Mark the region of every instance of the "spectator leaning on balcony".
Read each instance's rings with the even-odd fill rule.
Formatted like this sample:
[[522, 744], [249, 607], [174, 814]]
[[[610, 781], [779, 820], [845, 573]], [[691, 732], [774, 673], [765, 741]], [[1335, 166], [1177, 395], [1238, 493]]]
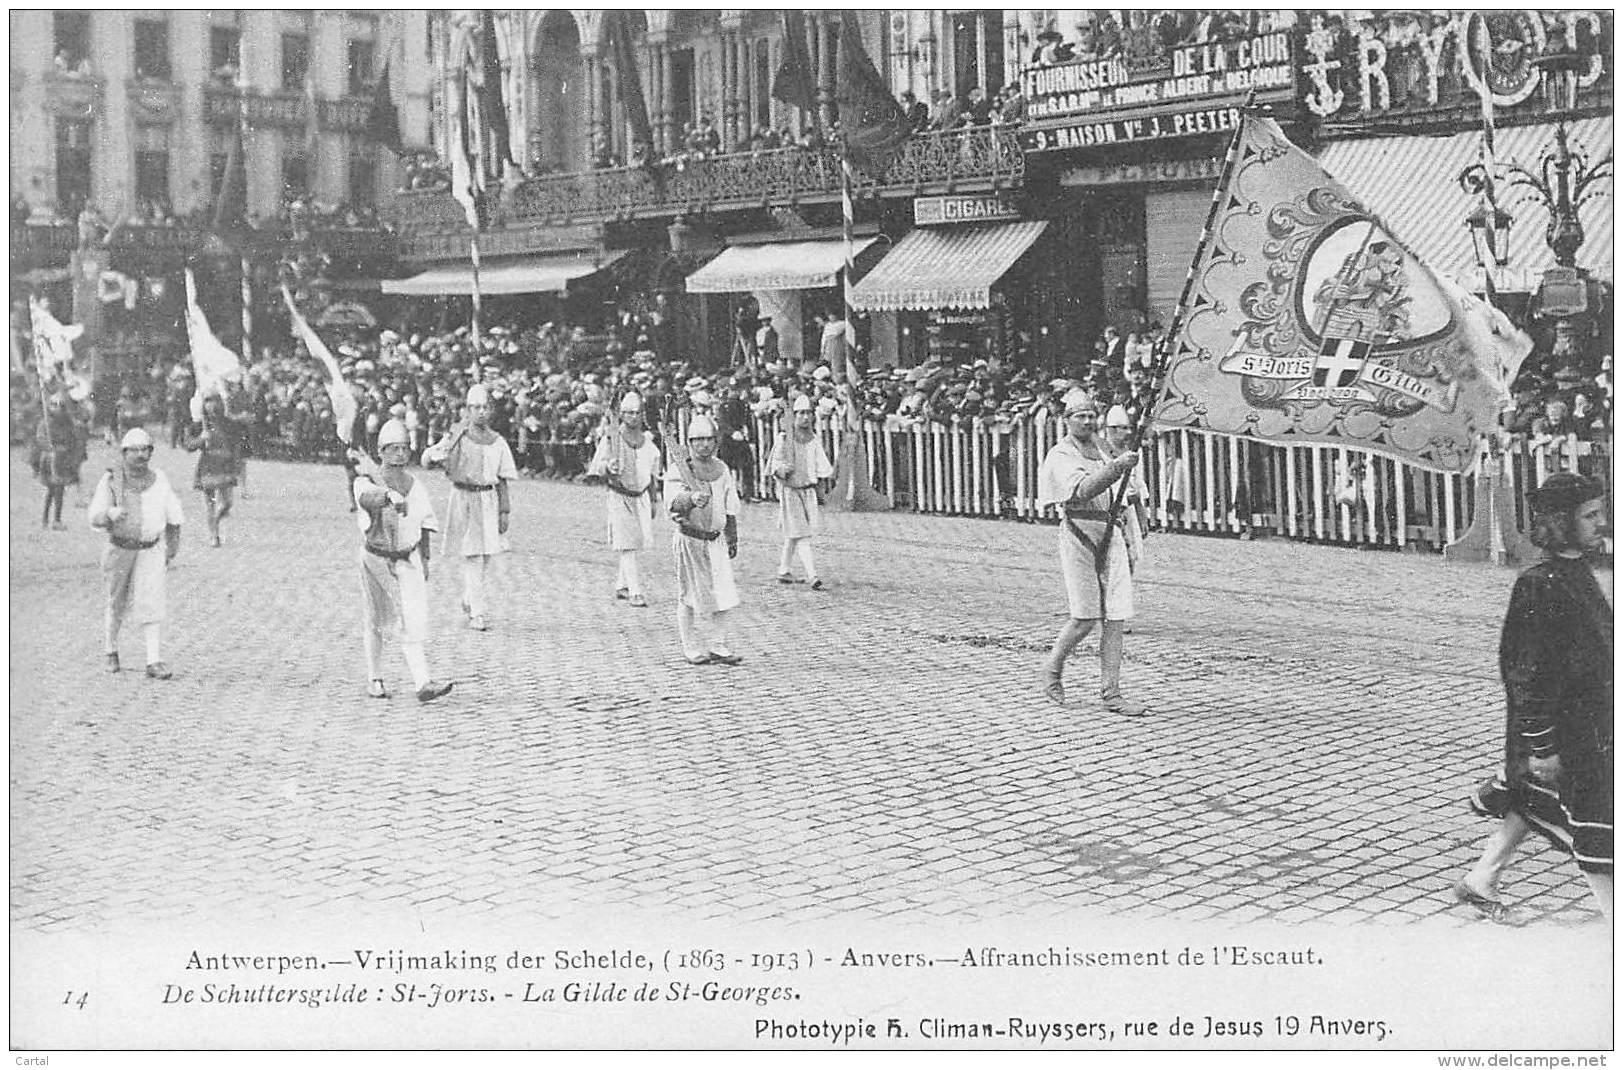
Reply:
[[961, 115], [961, 110], [957, 101], [952, 94], [944, 90], [938, 90], [935, 94], [934, 118], [931, 129], [942, 130], [952, 129], [960, 125]]
[[929, 107], [922, 102], [917, 100], [914, 93], [910, 91], [904, 91], [900, 98], [900, 103], [911, 130], [916, 133], [925, 131], [929, 127], [930, 113]]

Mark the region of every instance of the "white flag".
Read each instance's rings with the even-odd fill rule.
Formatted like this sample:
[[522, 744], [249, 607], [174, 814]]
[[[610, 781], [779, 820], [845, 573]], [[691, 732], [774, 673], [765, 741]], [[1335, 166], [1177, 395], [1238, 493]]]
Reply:
[[298, 310], [287, 287], [283, 285], [281, 290], [291, 318], [294, 330], [309, 350], [324, 366], [328, 374], [327, 390], [333, 413], [338, 436], [345, 444], [350, 444], [358, 407], [352, 392], [344, 378], [338, 361]]
[[242, 369], [238, 356], [216, 339], [197, 301], [195, 281], [192, 271], [188, 268], [185, 275], [187, 303], [186, 320], [196, 381], [196, 396], [200, 398], [212, 394], [224, 397], [226, 379], [235, 374], [240, 375]]
[[73, 355], [72, 342], [83, 334], [84, 327], [80, 324], [65, 325], [58, 321], [45, 304], [36, 298], [30, 297], [31, 324], [37, 372], [42, 380], [57, 378], [68, 379], [72, 369]]

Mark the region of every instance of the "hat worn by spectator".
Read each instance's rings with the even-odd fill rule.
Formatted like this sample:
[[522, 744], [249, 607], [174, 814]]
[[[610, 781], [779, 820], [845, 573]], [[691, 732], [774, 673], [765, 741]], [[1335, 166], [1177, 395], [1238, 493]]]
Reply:
[[696, 406], [707, 407], [713, 407], [715, 404], [715, 398], [708, 390], [701, 389], [691, 395], [691, 403]]
[[1569, 511], [1588, 501], [1605, 497], [1605, 485], [1598, 479], [1569, 472], [1557, 472], [1549, 477], [1528, 499], [1535, 514], [1545, 515]]
[[831, 369], [826, 365], [820, 365], [813, 371], [813, 378], [820, 380], [826, 380], [832, 377]]

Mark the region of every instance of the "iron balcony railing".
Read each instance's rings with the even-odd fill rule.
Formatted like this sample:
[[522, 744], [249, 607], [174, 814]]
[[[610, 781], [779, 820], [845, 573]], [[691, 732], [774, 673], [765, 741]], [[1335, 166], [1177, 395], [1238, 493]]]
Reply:
[[[554, 225], [677, 216], [727, 208], [789, 207], [801, 203], [830, 201], [840, 196], [841, 178], [838, 154], [829, 149], [788, 148], [697, 157], [677, 157], [649, 165], [537, 176], [524, 182], [505, 196], [495, 215], [496, 225]], [[1025, 164], [1014, 126], [986, 126], [928, 133], [911, 138], [881, 178], [858, 175], [856, 193], [860, 197], [1018, 188], [1024, 180]], [[408, 245], [412, 232], [465, 228], [465, 215], [446, 190], [415, 190], [398, 193], [391, 204], [392, 222]]]

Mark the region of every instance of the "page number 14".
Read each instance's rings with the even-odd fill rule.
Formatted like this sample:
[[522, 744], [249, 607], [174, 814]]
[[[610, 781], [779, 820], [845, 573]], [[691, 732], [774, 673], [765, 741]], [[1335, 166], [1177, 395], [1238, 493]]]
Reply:
[[84, 1008], [88, 999], [88, 993], [84, 992], [76, 993], [69, 989], [66, 994], [63, 1001], [63, 1005], [73, 1005], [80, 1009]]

